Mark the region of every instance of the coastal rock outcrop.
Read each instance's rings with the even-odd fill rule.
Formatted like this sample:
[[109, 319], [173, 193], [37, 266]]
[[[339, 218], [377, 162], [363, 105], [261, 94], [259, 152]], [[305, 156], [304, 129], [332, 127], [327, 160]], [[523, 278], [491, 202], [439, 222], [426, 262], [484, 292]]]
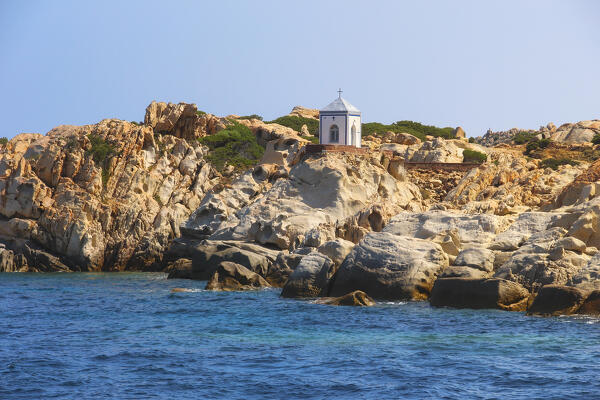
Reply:
[[[215, 183], [213, 169], [204, 159], [205, 151], [196, 140], [189, 142], [171, 135], [156, 134], [151, 127], [118, 120], [104, 120], [94, 125], [57, 127], [45, 135], [17, 135], [0, 151], [0, 215], [6, 219], [3, 223], [2, 235], [5, 241], [26, 238], [57, 259], [61, 263], [49, 263], [59, 270], [92, 270], [155, 269], [171, 239], [179, 235], [178, 227], [199, 204], [201, 199]], [[29, 270], [37, 269], [34, 259], [27, 263]], [[12, 251], [21, 251], [16, 246]]]
[[[277, 180], [262, 190], [244, 184], [249, 190], [239, 190], [245, 186], [237, 186], [237, 196], [233, 194], [209, 207], [210, 198], [205, 199], [199, 210], [183, 225], [189, 235], [209, 233], [212, 240], [250, 240], [264, 245], [287, 249], [308, 245], [316, 247], [339, 236], [345, 239], [352, 238], [351, 232], [344, 236], [335, 234], [340, 226], [348, 230], [357, 224], [368, 230], [380, 230], [386, 219], [404, 209], [421, 209], [419, 188], [408, 182], [398, 182], [383, 168], [365, 157], [349, 155], [331, 154], [326, 157], [309, 157], [291, 168], [288, 178]], [[234, 203], [234, 207], [228, 207], [226, 212], [213, 213], [210, 209], [225, 210], [219, 204]], [[244, 200], [236, 201], [242, 195]]]
[[575, 313], [581, 306], [585, 299], [585, 294], [580, 290], [573, 287], [557, 285], [546, 285], [541, 288], [537, 294], [531, 305], [527, 310], [528, 314], [536, 314], [549, 316], [554, 315], [567, 315]]
[[594, 136], [600, 132], [600, 120], [590, 120], [586, 121], [581, 121], [577, 123], [571, 124], [570, 123], [564, 124], [557, 128], [555, 132], [550, 137], [553, 141], [567, 143], [580, 143], [591, 142]]
[[317, 304], [333, 305], [340, 306], [358, 306], [367, 307], [372, 306], [377, 303], [365, 293], [359, 290], [358, 290], [340, 297], [332, 298], [321, 298], [316, 301]]
[[431, 293], [430, 304], [437, 307], [444, 306], [458, 308], [470, 308], [474, 309], [485, 308], [495, 308], [510, 311], [526, 311], [529, 296], [529, 292], [517, 283], [501, 279], [476, 279], [454, 278], [441, 278], [436, 280]]
[[256, 244], [236, 241], [219, 241], [199, 240], [183, 237], [173, 241], [165, 256], [165, 260], [173, 260], [186, 259], [191, 260], [191, 266], [178, 269], [174, 267], [168, 278], [183, 278], [201, 280], [209, 280], [220, 263], [224, 262], [230, 262], [241, 265], [251, 271], [260, 275], [268, 280], [269, 272], [273, 270], [273, 266], [278, 256], [278, 252], [263, 247]]
[[463, 149], [458, 147], [451, 141], [447, 141], [441, 138], [436, 138], [432, 141], [426, 141], [421, 146], [410, 158], [410, 162], [419, 162], [432, 163], [436, 162], [447, 163], [459, 163], [463, 161]]
[[251, 271], [239, 264], [225, 261], [218, 264], [218, 265], [209, 280], [206, 286], [206, 290], [221, 291], [235, 291], [254, 290], [271, 286], [267, 281], [258, 274]]
[[226, 127], [226, 120], [210, 114], [199, 112], [195, 104], [181, 103], [177, 104], [160, 102], [153, 101], [146, 109], [144, 124], [151, 127], [155, 131], [162, 134], [167, 134], [184, 139], [195, 139], [218, 132]]
[[344, 295], [355, 290], [363, 291], [373, 298], [388, 299], [427, 299], [436, 277], [448, 266], [448, 258], [442, 249], [440, 245], [425, 240], [402, 236], [398, 236], [388, 232], [371, 232], [357, 244], [343, 262], [336, 274], [331, 288], [330, 295], [335, 297]]
[[326, 256], [316, 251], [314, 251], [304, 256], [289, 277], [282, 291], [281, 297], [321, 297], [328, 296], [330, 281], [337, 269], [334, 263]]

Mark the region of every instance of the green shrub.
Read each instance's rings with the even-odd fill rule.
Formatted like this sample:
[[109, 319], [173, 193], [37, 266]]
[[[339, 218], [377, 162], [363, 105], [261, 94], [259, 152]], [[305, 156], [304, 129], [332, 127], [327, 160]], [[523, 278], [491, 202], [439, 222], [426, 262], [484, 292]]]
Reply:
[[454, 138], [453, 133], [454, 129], [450, 127], [442, 128], [426, 125], [412, 121], [398, 121], [388, 125], [382, 124], [377, 122], [365, 123], [362, 124], [362, 136], [375, 135], [381, 135], [390, 131], [396, 133], [407, 133], [417, 137], [422, 140], [425, 140], [425, 136], [429, 135], [436, 137], [442, 137], [447, 139]]
[[592, 139], [592, 143], [595, 144], [600, 144], [600, 133], [596, 133]]
[[222, 171], [226, 164], [232, 165], [238, 169], [246, 168], [256, 164], [260, 159], [264, 152], [264, 148], [257, 143], [255, 136], [249, 128], [237, 122], [231, 122], [233, 124], [213, 135], [206, 136], [198, 139], [200, 143], [209, 147], [209, 153], [206, 158], [213, 164], [218, 171]]
[[539, 148], [544, 148], [548, 147], [548, 146], [551, 142], [552, 141], [548, 138], [546, 138], [538, 140], [538, 144]]
[[533, 141], [528, 143], [527, 142], [526, 148], [524, 154], [528, 155], [533, 151], [538, 149], [539, 147], [538, 141]]
[[484, 163], [487, 159], [487, 155], [481, 152], [465, 149], [463, 152], [463, 162], [467, 163], [468, 162]]
[[298, 132], [300, 132], [303, 125], [307, 125], [308, 131], [313, 135], [318, 136], [319, 121], [314, 119], [296, 116], [284, 116], [276, 119], [272, 121], [268, 121], [267, 123], [276, 123], [293, 129]]
[[109, 157], [115, 154], [114, 148], [111, 144], [107, 142], [100, 136], [92, 133], [87, 136], [90, 141], [92, 147], [86, 152], [91, 155], [96, 163], [102, 163]]
[[539, 139], [541, 140], [536, 139], [531, 141], [527, 143], [526, 148], [524, 154], [528, 156], [532, 152], [539, 149], [543, 149], [549, 146], [551, 142], [551, 140], [546, 138], [547, 139]]
[[7, 144], [8, 143], [8, 139], [5, 137], [0, 137], [0, 145], [4, 145], [3, 146]]
[[579, 164], [577, 161], [564, 158], [560, 159], [550, 158], [546, 159], [544, 159], [541, 163], [542, 168], [550, 168], [554, 170], [557, 170], [560, 165], [570, 165], [575, 166]]
[[515, 144], [524, 144], [529, 142], [535, 139], [535, 138], [539, 133], [535, 131], [521, 131], [514, 135], [512, 139]]
[[319, 144], [319, 138], [316, 136], [301, 136], [301, 138], [302, 138], [309, 141], [314, 144]]
[[196, 114], [201, 117], [207, 115], [207, 113], [203, 111], [199, 110], [198, 111], [197, 109]]
[[472, 137], [471, 136], [468, 140], [469, 143], [475, 143], [475, 139]]
[[257, 119], [262, 121], [263, 119], [263, 117], [259, 115], [255, 114], [251, 114], [253, 115], [243, 116], [239, 117], [239, 119], [249, 120], [252, 119]]
[[102, 169], [101, 174], [103, 185], [105, 188], [108, 181], [110, 174], [107, 167], [106, 162], [110, 157], [116, 154], [114, 147], [109, 143], [104, 140], [101, 136], [92, 133], [88, 135], [88, 139], [89, 139], [91, 143], [91, 147], [86, 153], [94, 158], [94, 162], [100, 165]]

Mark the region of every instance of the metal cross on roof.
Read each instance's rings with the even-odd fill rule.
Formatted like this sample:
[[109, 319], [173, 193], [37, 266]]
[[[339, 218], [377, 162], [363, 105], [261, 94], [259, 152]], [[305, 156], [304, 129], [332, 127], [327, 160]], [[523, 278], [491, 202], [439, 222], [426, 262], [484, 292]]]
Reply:
[[341, 95], [342, 91], [340, 87], [338, 91], [339, 97], [340, 99], [341, 97]]

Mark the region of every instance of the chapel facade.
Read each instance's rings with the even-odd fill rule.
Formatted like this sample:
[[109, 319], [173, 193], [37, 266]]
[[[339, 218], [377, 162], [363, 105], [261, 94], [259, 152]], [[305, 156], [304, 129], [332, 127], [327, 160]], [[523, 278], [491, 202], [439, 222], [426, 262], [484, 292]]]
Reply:
[[361, 148], [361, 112], [355, 107], [341, 97], [341, 88], [338, 92], [338, 98], [319, 111], [319, 143], [327, 145], [345, 145]]

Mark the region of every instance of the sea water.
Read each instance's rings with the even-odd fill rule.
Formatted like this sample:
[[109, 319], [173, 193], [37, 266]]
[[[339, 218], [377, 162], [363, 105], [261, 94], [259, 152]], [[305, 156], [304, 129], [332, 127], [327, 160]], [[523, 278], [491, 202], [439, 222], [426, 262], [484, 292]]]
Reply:
[[[205, 282], [167, 279], [163, 273], [136, 273], [4, 274], [0, 274], [0, 399], [355, 399], [430, 398], [439, 399], [549, 399], [600, 398], [600, 320], [587, 317], [534, 318], [520, 313], [491, 310], [460, 310], [430, 307], [427, 302], [390, 302], [367, 308], [325, 306], [306, 301], [279, 298], [279, 288], [250, 292], [212, 292], [203, 290]], [[189, 288], [189, 292], [171, 292], [174, 287]]]

